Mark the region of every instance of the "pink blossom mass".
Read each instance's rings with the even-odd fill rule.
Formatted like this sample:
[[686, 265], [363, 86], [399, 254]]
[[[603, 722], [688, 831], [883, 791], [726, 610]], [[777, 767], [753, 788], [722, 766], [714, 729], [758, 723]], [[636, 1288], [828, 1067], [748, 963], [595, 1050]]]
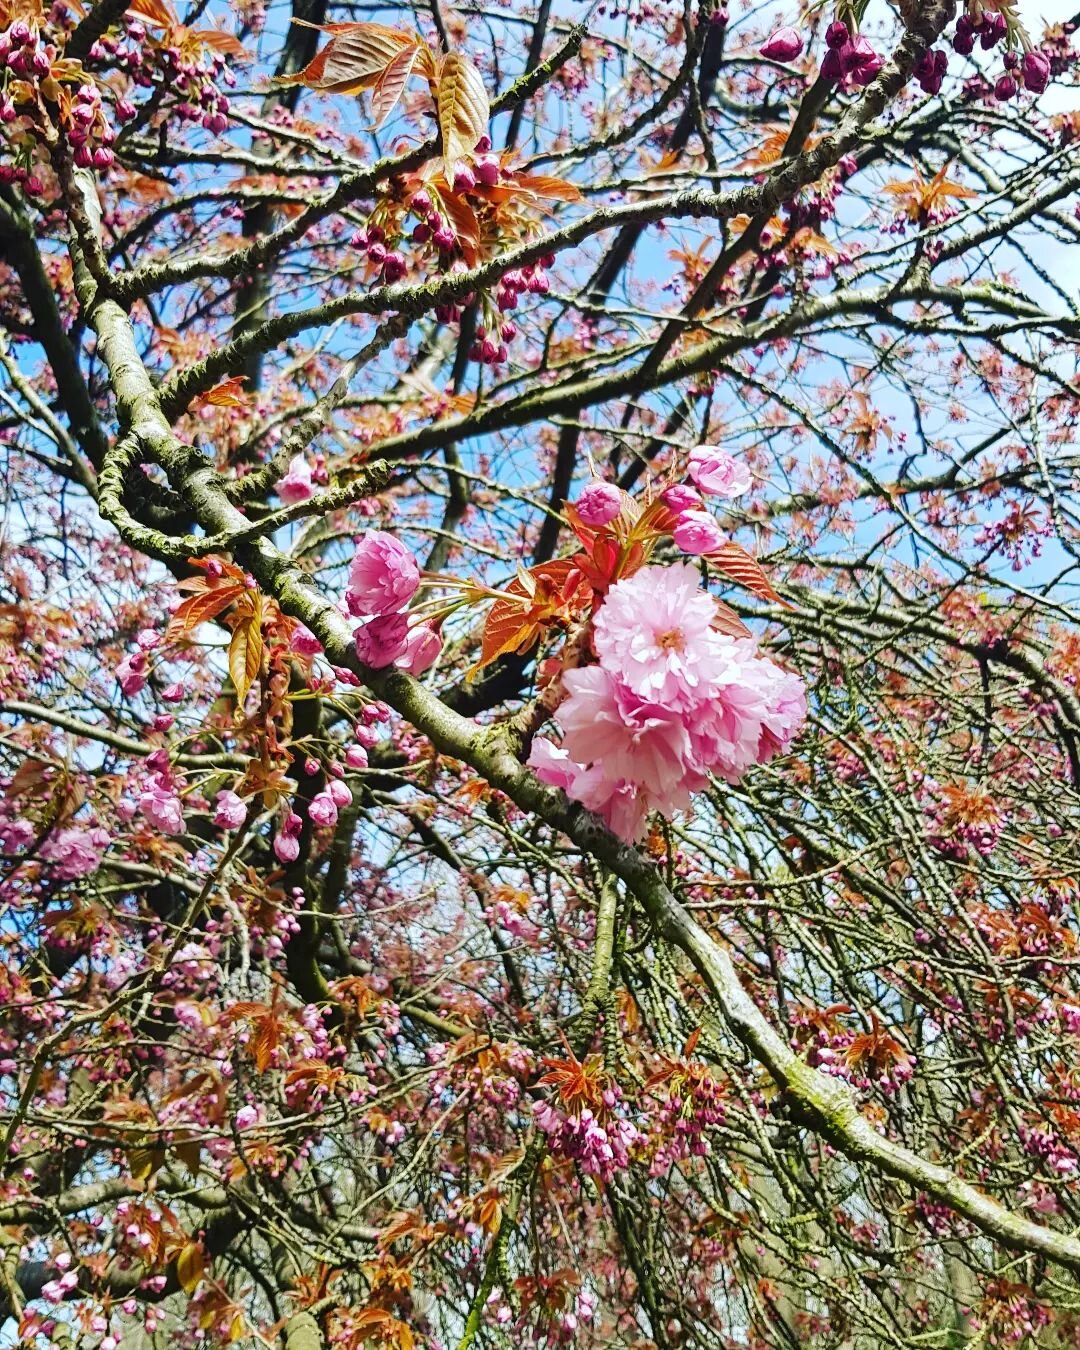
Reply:
[[655, 809], [667, 818], [690, 805], [691, 793], [705, 787], [711, 774], [734, 782], [753, 765], [787, 750], [806, 718], [805, 692], [801, 679], [759, 654], [754, 640], [728, 637], [712, 627], [717, 608], [688, 563], [648, 567], [614, 584], [594, 621], [594, 644], [600, 664], [567, 671], [562, 679], [567, 696], [556, 714], [564, 736], [560, 747], [541, 737], [534, 741], [529, 762], [539, 777], [598, 813], [612, 829], [627, 841], [640, 837], [648, 812]]

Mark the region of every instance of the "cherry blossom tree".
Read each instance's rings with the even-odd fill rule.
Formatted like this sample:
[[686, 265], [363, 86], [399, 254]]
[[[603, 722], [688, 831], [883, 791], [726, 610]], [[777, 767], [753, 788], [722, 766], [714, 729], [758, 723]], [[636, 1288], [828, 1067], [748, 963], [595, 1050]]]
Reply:
[[1080, 1340], [1080, 638], [1075, 611], [1080, 538], [1079, 47], [1070, 24], [1001, 0], [738, 6], [707, 0], [292, 1], [0, 0], [0, 550], [0, 1344], [36, 1347], [246, 1346], [309, 1350], [588, 1346], [880, 1350], [886, 1347], [1073, 1346]]

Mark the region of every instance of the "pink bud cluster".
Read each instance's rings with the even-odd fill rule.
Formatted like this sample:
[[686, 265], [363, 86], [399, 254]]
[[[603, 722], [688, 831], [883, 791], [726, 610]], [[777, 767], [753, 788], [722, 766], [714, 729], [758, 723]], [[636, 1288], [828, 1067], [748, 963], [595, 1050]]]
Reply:
[[66, 127], [67, 140], [74, 149], [73, 157], [76, 164], [81, 167], [108, 168], [114, 159], [110, 147], [114, 139], [114, 134], [105, 116], [97, 87], [91, 84], [83, 84], [78, 90], [71, 104]]
[[[157, 47], [148, 41], [146, 28], [138, 21], [128, 21], [125, 36], [105, 35], [94, 43], [89, 53], [91, 61], [112, 64], [126, 72], [135, 84], [149, 89], [159, 82], [179, 101], [175, 104], [175, 113], [183, 121], [200, 123], [210, 134], [221, 135], [228, 127], [228, 100], [221, 91], [221, 85], [230, 86], [236, 82], [221, 53], [208, 48], [194, 54], [175, 45]], [[122, 120], [135, 111], [129, 105], [122, 109], [118, 103], [117, 111]]]
[[617, 1113], [618, 1098], [614, 1088], [608, 1087], [603, 1093], [604, 1109], [598, 1116], [587, 1106], [577, 1113], [566, 1113], [549, 1101], [535, 1103], [534, 1110], [536, 1124], [545, 1136], [553, 1155], [574, 1160], [585, 1174], [608, 1183], [629, 1166], [630, 1152], [641, 1138], [640, 1131], [624, 1116]]
[[[1004, 59], [1005, 70], [994, 86], [994, 96], [1001, 102], [1015, 97], [1021, 88], [1039, 95], [1046, 89], [1053, 68], [1048, 54], [1033, 48], [1019, 24], [999, 10], [974, 5], [959, 16], [952, 40], [953, 50], [963, 57], [971, 54], [977, 45], [986, 52], [1004, 40], [1011, 46]], [[852, 31], [848, 23], [838, 18], [828, 25], [825, 35], [826, 51], [821, 67], [821, 78], [843, 86], [867, 86], [882, 70], [885, 61], [865, 36]], [[761, 56], [786, 64], [797, 59], [805, 49], [803, 35], [788, 25], [775, 30], [760, 48]], [[940, 92], [948, 66], [948, 55], [943, 49], [931, 49], [922, 54], [912, 73], [923, 92], [933, 95]], [[1017, 41], [1024, 47], [1023, 55], [1012, 49]]]
[[879, 73], [884, 63], [883, 59], [868, 40], [861, 35], [853, 34], [847, 24], [839, 20], [830, 24], [826, 33], [827, 51], [821, 66], [822, 78], [843, 85], [848, 83], [862, 87], [871, 83]]
[[702, 1157], [709, 1153], [708, 1131], [725, 1120], [726, 1114], [722, 1087], [704, 1073], [699, 1073], [688, 1079], [664, 1101], [652, 1119], [654, 1136], [659, 1142], [650, 1165], [650, 1174], [655, 1177], [664, 1175], [674, 1163], [687, 1156]]

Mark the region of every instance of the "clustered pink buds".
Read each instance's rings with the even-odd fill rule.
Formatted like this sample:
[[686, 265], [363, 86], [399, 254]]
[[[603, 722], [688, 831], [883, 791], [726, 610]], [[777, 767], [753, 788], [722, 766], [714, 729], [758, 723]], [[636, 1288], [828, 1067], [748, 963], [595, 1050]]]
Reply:
[[870, 84], [880, 71], [884, 63], [882, 58], [864, 36], [852, 34], [846, 23], [837, 21], [829, 25], [826, 34], [827, 51], [821, 66], [821, 77], [836, 83], [848, 82], [861, 87]]
[[113, 160], [111, 145], [115, 137], [103, 111], [100, 95], [95, 85], [85, 84], [79, 88], [72, 103], [66, 129], [67, 140], [73, 148], [73, 161], [80, 167], [108, 168]]

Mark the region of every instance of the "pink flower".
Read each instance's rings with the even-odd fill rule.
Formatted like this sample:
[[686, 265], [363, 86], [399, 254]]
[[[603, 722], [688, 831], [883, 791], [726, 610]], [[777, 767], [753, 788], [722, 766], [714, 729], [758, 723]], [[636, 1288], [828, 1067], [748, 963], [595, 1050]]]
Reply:
[[369, 759], [367, 751], [363, 746], [355, 744], [349, 746], [345, 753], [345, 763], [351, 770], [362, 770], [368, 767]]
[[299, 626], [293, 634], [290, 643], [290, 649], [298, 655], [305, 657], [314, 657], [323, 651], [322, 643], [305, 627]]
[[556, 746], [547, 738], [538, 736], [533, 741], [527, 763], [541, 781], [561, 789], [569, 793], [581, 770], [581, 766], [574, 763], [566, 750]]
[[281, 864], [289, 864], [297, 860], [300, 848], [298, 840], [294, 836], [283, 834], [278, 834], [273, 841], [273, 850], [276, 857]]
[[718, 636], [728, 656], [728, 667], [710, 702], [700, 710], [690, 729], [694, 757], [713, 772], [734, 782], [753, 764], [764, 761], [777, 751], [786, 750], [805, 719], [806, 707], [803, 682], [768, 659], [758, 655], [754, 641]]
[[139, 651], [121, 659], [116, 668], [116, 676], [126, 697], [133, 697], [145, 687], [147, 680], [148, 661], [145, 652]]
[[242, 1130], [247, 1129], [254, 1125], [258, 1119], [258, 1111], [253, 1105], [244, 1105], [237, 1110], [235, 1116], [235, 1123], [237, 1128]]
[[32, 822], [21, 818], [0, 823], [0, 848], [7, 853], [13, 853], [29, 846], [35, 839], [37, 832]]
[[673, 484], [664, 490], [661, 496], [662, 501], [674, 515], [679, 516], [688, 511], [705, 510], [703, 500], [695, 489], [685, 484]]
[[716, 616], [716, 604], [700, 585], [697, 571], [690, 563], [679, 563], [669, 567], [649, 566], [614, 584], [594, 620], [594, 644], [602, 666], [615, 672], [631, 691], [643, 699], [669, 708], [688, 709], [700, 701], [724, 667], [717, 653], [716, 635], [711, 626]]
[[606, 525], [620, 514], [623, 504], [623, 494], [615, 485], [604, 482], [594, 482], [585, 488], [575, 503], [579, 517], [586, 526], [595, 527]]
[[841, 51], [841, 58], [845, 71], [856, 85], [866, 86], [877, 76], [884, 64], [884, 60], [865, 37], [860, 36], [855, 38], [851, 45]]
[[414, 676], [419, 676], [431, 667], [437, 659], [443, 648], [442, 636], [430, 624], [419, 624], [409, 628], [404, 651], [395, 660], [396, 666]]
[[406, 648], [409, 630], [408, 619], [405, 614], [391, 613], [370, 620], [356, 629], [354, 635], [357, 656], [362, 663], [374, 669], [381, 669], [393, 664]]
[[151, 824], [166, 834], [177, 835], [184, 833], [185, 825], [181, 800], [172, 787], [159, 774], [139, 799], [139, 806], [144, 815]]
[[1021, 65], [1021, 75], [1024, 88], [1030, 92], [1037, 94], [1044, 92], [1048, 84], [1051, 72], [1051, 64], [1049, 59], [1043, 52], [1036, 50], [1029, 50], [1024, 55]]
[[110, 835], [101, 826], [70, 826], [60, 830], [46, 838], [40, 849], [41, 857], [53, 864], [55, 877], [62, 880], [74, 880], [93, 873], [100, 867], [103, 856], [112, 841]]
[[571, 757], [583, 766], [600, 763], [608, 779], [639, 783], [665, 812], [687, 805], [686, 762], [690, 747], [688, 733], [677, 713], [641, 699], [600, 666], [567, 671], [563, 682], [570, 694], [558, 711], [564, 734], [563, 742]]
[[413, 555], [400, 541], [383, 531], [372, 531], [362, 537], [351, 564], [346, 595], [349, 611], [354, 617], [390, 615], [400, 610], [411, 600], [419, 586], [420, 570]]
[[330, 781], [327, 788], [328, 794], [339, 809], [343, 809], [353, 802], [353, 793], [344, 782], [335, 778]]
[[247, 810], [243, 801], [236, 793], [230, 790], [223, 790], [218, 793], [216, 798], [217, 804], [214, 816], [214, 824], [220, 828], [231, 831], [240, 827], [246, 819]]
[[704, 554], [717, 550], [725, 541], [725, 537], [718, 523], [710, 513], [706, 511], [693, 510], [684, 512], [678, 519], [673, 535], [677, 547], [690, 554]]
[[338, 820], [338, 808], [333, 799], [328, 793], [320, 793], [313, 798], [309, 807], [309, 815], [313, 823], [321, 827], [333, 826]]
[[786, 63], [795, 60], [802, 52], [804, 43], [801, 34], [792, 27], [786, 26], [774, 31], [760, 49], [760, 53], [768, 59]]
[[291, 459], [288, 471], [284, 477], [280, 479], [276, 486], [277, 495], [286, 505], [308, 500], [314, 493], [311, 469], [303, 454], [298, 454]]
[[599, 765], [578, 774], [573, 786], [572, 797], [600, 817], [611, 831], [626, 842], [636, 842], [644, 833], [651, 802], [638, 784], [624, 780], [611, 781]]
[[746, 493], [752, 485], [752, 478], [746, 466], [718, 446], [698, 445], [691, 450], [688, 469], [690, 476], [702, 492], [727, 499], [733, 499]]

